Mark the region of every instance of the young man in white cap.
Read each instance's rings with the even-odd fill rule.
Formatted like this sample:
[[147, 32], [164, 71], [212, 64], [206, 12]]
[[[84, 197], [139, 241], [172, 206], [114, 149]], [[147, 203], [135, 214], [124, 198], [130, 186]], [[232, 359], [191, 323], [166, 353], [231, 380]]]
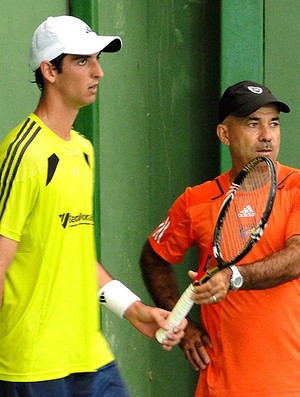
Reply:
[[[98, 36], [82, 20], [69, 16], [50, 17], [37, 28], [32, 39], [30, 65], [36, 76], [36, 81], [42, 92], [37, 109], [5, 137], [0, 150], [0, 397], [10, 396], [37, 397], [69, 397], [77, 395], [93, 397], [125, 397], [129, 394], [115, 364], [113, 355], [99, 328], [99, 306], [97, 294], [101, 302], [118, 315], [127, 319], [142, 333], [152, 338], [159, 327], [167, 328], [166, 319], [168, 312], [142, 304], [139, 298], [122, 284], [110, 276], [96, 260], [94, 236], [93, 203], [93, 185], [94, 157], [91, 142], [73, 130], [72, 126], [80, 108], [95, 102], [99, 81], [103, 75], [98, 59], [101, 52], [115, 52], [121, 49], [121, 38], [112, 36]], [[184, 321], [164, 343], [164, 349], [169, 350], [180, 341], [186, 324]]]

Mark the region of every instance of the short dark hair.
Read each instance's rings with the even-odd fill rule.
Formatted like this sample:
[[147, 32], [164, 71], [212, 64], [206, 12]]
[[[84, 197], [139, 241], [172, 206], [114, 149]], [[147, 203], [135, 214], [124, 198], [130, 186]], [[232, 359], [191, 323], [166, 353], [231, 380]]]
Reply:
[[[64, 54], [65, 53], [62, 54], [50, 61], [50, 62], [54, 67], [57, 71], [58, 73], [62, 73], [62, 62], [65, 57], [68, 54]], [[35, 74], [35, 79], [32, 83], [36, 83], [41, 92], [44, 88], [44, 78], [41, 71], [40, 67], [34, 72]]]

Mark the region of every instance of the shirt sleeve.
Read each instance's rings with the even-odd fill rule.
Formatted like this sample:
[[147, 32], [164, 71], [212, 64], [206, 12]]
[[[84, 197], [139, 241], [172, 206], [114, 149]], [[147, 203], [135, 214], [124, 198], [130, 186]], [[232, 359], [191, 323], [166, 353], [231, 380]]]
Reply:
[[189, 212], [186, 203], [186, 191], [176, 200], [168, 212], [166, 219], [162, 223], [157, 226], [149, 237], [149, 241], [152, 247], [157, 254], [170, 263], [175, 264], [179, 263], [190, 246], [191, 247], [195, 243], [191, 235], [191, 221]]

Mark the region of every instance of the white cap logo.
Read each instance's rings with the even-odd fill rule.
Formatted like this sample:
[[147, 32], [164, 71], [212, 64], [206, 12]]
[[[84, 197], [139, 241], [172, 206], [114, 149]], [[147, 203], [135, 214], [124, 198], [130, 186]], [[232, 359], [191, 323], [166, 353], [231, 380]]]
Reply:
[[249, 86], [248, 87], [249, 91], [250, 91], [256, 94], [261, 94], [263, 91], [261, 87]]

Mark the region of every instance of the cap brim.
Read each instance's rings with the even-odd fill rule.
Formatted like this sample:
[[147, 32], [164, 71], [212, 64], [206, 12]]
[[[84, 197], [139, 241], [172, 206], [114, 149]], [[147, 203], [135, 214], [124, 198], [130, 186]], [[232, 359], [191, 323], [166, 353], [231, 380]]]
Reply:
[[122, 47], [122, 41], [120, 37], [114, 36], [116, 37], [112, 37], [112, 40], [100, 51], [105, 52], [118, 52]]
[[239, 117], [244, 117], [249, 115], [257, 110], [261, 107], [271, 104], [273, 104], [277, 106], [279, 111], [282, 112], [287, 113], [291, 112], [289, 106], [282, 102], [276, 100], [272, 101], [260, 101], [256, 100], [254, 104], [253, 101], [249, 102], [242, 105], [230, 113], [231, 115]]

